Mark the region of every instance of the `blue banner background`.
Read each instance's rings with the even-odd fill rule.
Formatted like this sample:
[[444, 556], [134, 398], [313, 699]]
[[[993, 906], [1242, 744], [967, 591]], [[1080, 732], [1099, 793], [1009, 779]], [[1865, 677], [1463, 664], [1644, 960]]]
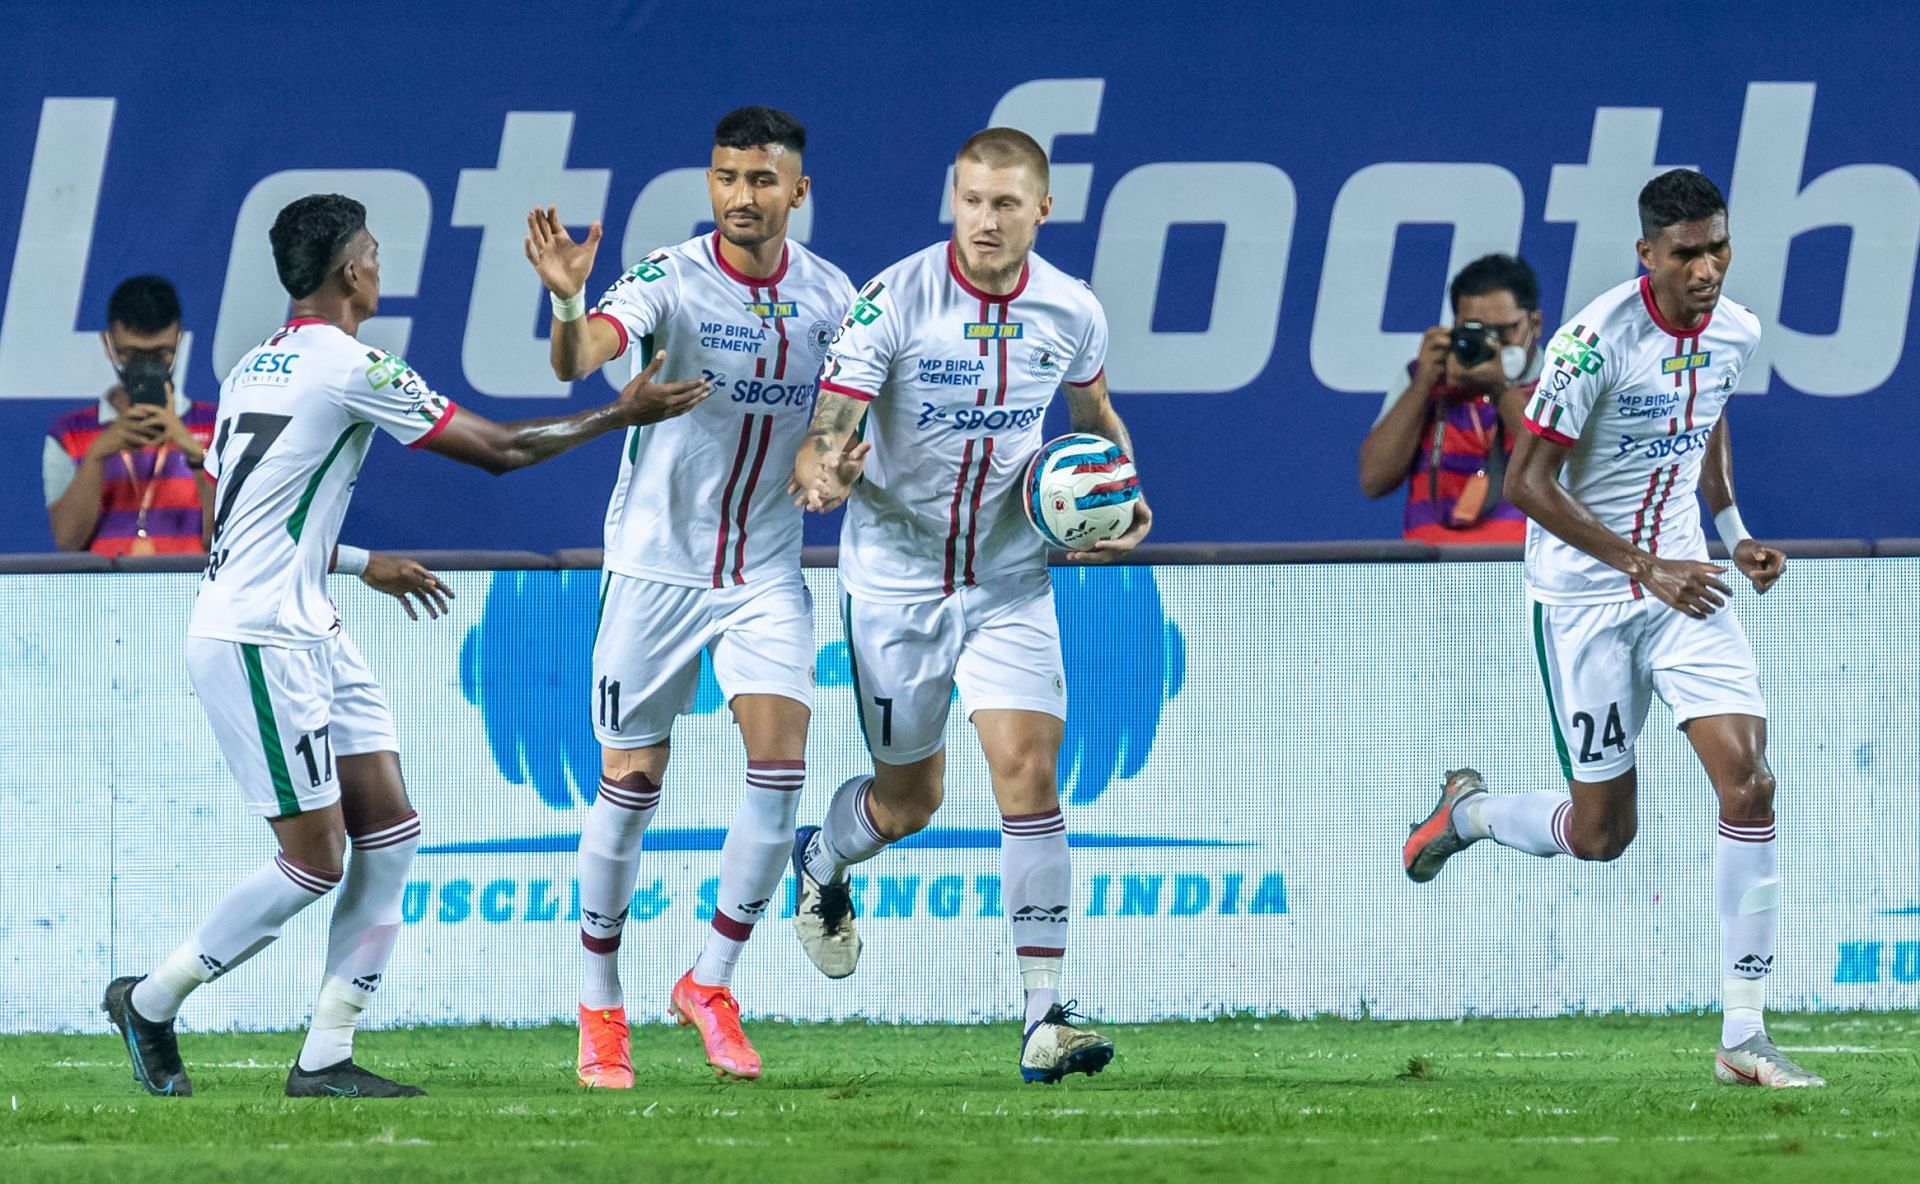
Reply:
[[[1358, 171], [1386, 162], [1490, 162], [1511, 173], [1525, 197], [1518, 246], [1541, 274], [1548, 322], [1561, 315], [1576, 228], [1548, 217], [1554, 166], [1586, 163], [1598, 107], [1659, 108], [1657, 163], [1698, 165], [1729, 188], [1752, 83], [1814, 83], [1816, 90], [1800, 185], [1849, 164], [1920, 171], [1917, 141], [1890, 131], [1920, 98], [1908, 61], [1920, 46], [1920, 13], [1894, 4], [1772, 12], [1725, 4], [1435, 10], [1427, 5], [1205, 7], [1065, 3], [1016, 9], [859, 3], [794, 6], [554, 2], [538, 10], [483, 0], [453, 9], [377, 5], [0, 5], [0, 264], [13, 276], [45, 243], [20, 237], [44, 101], [68, 96], [115, 99], [111, 136], [72, 331], [99, 330], [109, 290], [123, 275], [154, 269], [177, 280], [195, 341], [187, 390], [208, 399], [217, 389], [215, 326], [228, 316], [271, 321], [278, 310], [222, 308], [241, 203], [261, 178], [288, 169], [400, 169], [420, 178], [432, 206], [416, 295], [389, 298], [381, 312], [414, 319], [405, 353], [432, 385], [491, 417], [548, 415], [609, 397], [598, 378], [577, 385], [570, 399], [476, 395], [462, 349], [483, 234], [455, 218], [462, 171], [494, 169], [508, 112], [574, 111], [567, 167], [611, 170], [595, 293], [619, 272], [628, 207], [657, 174], [704, 163], [715, 117], [741, 102], [786, 106], [809, 124], [817, 211], [810, 242], [860, 280], [946, 232], [937, 215], [950, 153], [1010, 89], [1035, 79], [1104, 79], [1095, 133], [1060, 137], [1055, 165], [1092, 164], [1085, 218], [1046, 227], [1039, 248], [1072, 273], [1091, 276], [1117, 183], [1154, 162], [1262, 162], [1285, 173], [1295, 204], [1282, 279], [1216, 275], [1259, 229], [1210, 223], [1203, 208], [1167, 231], [1150, 328], [1198, 334], [1278, 284], [1277, 332], [1262, 364], [1258, 335], [1229, 347], [1255, 375], [1220, 393], [1169, 392], [1112, 367], [1165, 541], [1314, 539], [1397, 535], [1399, 498], [1367, 503], [1357, 492], [1353, 455], [1405, 350], [1361, 360], [1383, 377], [1372, 393], [1329, 389], [1325, 372], [1339, 364], [1343, 274], [1324, 274], [1337, 199]], [[1920, 431], [1910, 317], [1876, 340], [1896, 359], [1888, 378], [1849, 396], [1802, 394], [1781, 377], [1735, 402], [1736, 466], [1748, 523], [1772, 536], [1914, 535], [1920, 483], [1904, 445]], [[541, 469], [498, 480], [383, 443], [370, 460], [346, 533], [363, 545], [532, 548], [596, 544], [618, 445], [608, 439]], [[49, 549], [37, 470], [41, 435], [58, 412], [98, 389], [33, 389], [33, 375], [73, 373], [52, 341], [43, 368], [16, 338], [0, 409], [10, 462], [0, 466], [0, 550]], [[1849, 173], [1829, 180], [1889, 214], [1892, 235], [1828, 226], [1793, 238], [1778, 308], [1780, 321], [1811, 335], [1841, 328], [1851, 248], [1900, 261], [1907, 189], [1874, 190]], [[1434, 320], [1448, 276], [1453, 230], [1437, 215], [1384, 232], [1392, 263], [1374, 328], [1414, 334]], [[1914, 279], [1909, 255], [1903, 278], [1851, 293], [1865, 311], [1904, 311]], [[522, 262], [510, 300], [532, 335], [546, 331], [536, 281]], [[1733, 298], [1762, 302], [1743, 288], [1742, 196], [1734, 186]], [[1803, 349], [1795, 375], [1845, 371], [1857, 350], [1837, 349], [1829, 362]], [[8, 285], [8, 319], [51, 297], [39, 282]], [[1212, 192], [1231, 205], [1234, 185], [1272, 176], [1243, 170], [1218, 177]], [[1210, 185], [1192, 173], [1171, 187], [1205, 197]], [[832, 541], [835, 524], [812, 522], [810, 541]]]

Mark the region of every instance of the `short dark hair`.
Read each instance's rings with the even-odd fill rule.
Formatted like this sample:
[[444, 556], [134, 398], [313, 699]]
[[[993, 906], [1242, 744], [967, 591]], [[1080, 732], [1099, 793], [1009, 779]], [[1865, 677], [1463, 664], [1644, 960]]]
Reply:
[[365, 227], [365, 207], [358, 201], [335, 193], [303, 197], [282, 208], [269, 234], [277, 273], [284, 288], [295, 300], [310, 295], [321, 286], [342, 249]]
[[785, 111], [763, 106], [746, 106], [731, 111], [721, 118], [715, 129], [714, 142], [716, 147], [747, 149], [770, 145], [779, 145], [798, 155], [804, 154], [806, 143], [806, 130], [797, 118]]
[[124, 280], [112, 291], [107, 306], [108, 325], [118, 325], [142, 335], [158, 333], [177, 325], [181, 319], [181, 307], [176, 289], [171, 282], [162, 276], [149, 274], [135, 276]]
[[1703, 220], [1726, 211], [1726, 201], [1718, 186], [1704, 175], [1691, 169], [1675, 168], [1650, 180], [1639, 193], [1638, 207], [1643, 239], [1652, 240], [1666, 227], [1680, 223]]
[[1537, 277], [1530, 266], [1522, 259], [1513, 255], [1494, 253], [1475, 260], [1464, 267], [1453, 279], [1449, 289], [1450, 305], [1457, 312], [1462, 297], [1486, 295], [1498, 291], [1509, 291], [1518, 306], [1527, 311], [1536, 311], [1539, 306]]
[[964, 143], [956, 155], [955, 162], [970, 161], [983, 164], [991, 168], [1006, 168], [1025, 164], [1034, 172], [1044, 193], [1050, 192], [1050, 171], [1046, 152], [1032, 136], [1013, 128], [995, 127], [977, 132]]

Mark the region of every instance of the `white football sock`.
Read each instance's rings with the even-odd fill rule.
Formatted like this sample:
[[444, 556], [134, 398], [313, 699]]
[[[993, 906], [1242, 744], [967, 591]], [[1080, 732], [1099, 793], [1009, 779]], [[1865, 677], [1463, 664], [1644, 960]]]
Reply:
[[1029, 1025], [1041, 1019], [1057, 1000], [1060, 971], [1064, 958], [1071, 899], [1071, 863], [1064, 819], [1058, 807], [1040, 813], [1003, 816], [1001, 845], [1003, 864], [1002, 889], [1012, 937], [1026, 989], [1026, 1021]]
[[1524, 794], [1489, 794], [1469, 802], [1470, 809], [1461, 811], [1457, 823], [1461, 836], [1468, 838], [1488, 838], [1501, 845], [1542, 857], [1571, 853], [1569, 831], [1572, 807], [1571, 798], [1564, 792], [1538, 791]]
[[1716, 895], [1722, 930], [1723, 970], [1723, 1047], [1733, 1047], [1764, 1031], [1764, 988], [1773, 963], [1777, 927], [1779, 890], [1775, 825], [1771, 819], [1764, 822], [1734, 822], [1722, 817], [1716, 847]]
[[131, 1001], [139, 1015], [154, 1022], [174, 1019], [184, 999], [197, 987], [238, 967], [279, 936], [285, 923], [340, 883], [340, 875], [305, 867], [280, 854], [232, 889], [203, 921], [193, 935], [132, 990]]
[[350, 1059], [357, 1020], [379, 986], [401, 926], [401, 906], [407, 879], [421, 833], [417, 812], [411, 811], [352, 837], [352, 850], [330, 927], [325, 978], [298, 1064], [305, 1070], [318, 1070]]
[[746, 793], [724, 840], [715, 912], [705, 945], [693, 969], [693, 980], [704, 985], [729, 985], [739, 955], [778, 887], [791, 854], [800, 793], [805, 781], [805, 761], [748, 761]]
[[822, 883], [839, 879], [848, 867], [868, 860], [889, 845], [890, 840], [881, 834], [872, 816], [870, 798], [873, 778], [870, 774], [848, 779], [839, 787], [831, 800], [821, 828], [805, 852], [804, 862], [809, 874]]
[[591, 1009], [615, 1008], [624, 1005], [618, 973], [618, 952], [631, 903], [641, 855], [643, 833], [658, 807], [661, 789], [642, 773], [633, 773], [618, 781], [602, 777], [597, 798], [588, 815], [579, 846], [578, 873], [583, 959], [582, 1005]]

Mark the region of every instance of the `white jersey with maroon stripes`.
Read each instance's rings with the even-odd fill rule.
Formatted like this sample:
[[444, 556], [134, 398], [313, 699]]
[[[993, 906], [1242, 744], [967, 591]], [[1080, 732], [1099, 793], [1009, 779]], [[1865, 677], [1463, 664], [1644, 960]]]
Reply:
[[725, 262], [716, 232], [652, 253], [613, 284], [592, 314], [618, 330], [621, 353], [632, 352], [631, 373], [638, 375], [657, 348], [668, 352], [662, 383], [709, 376], [715, 393], [687, 415], [629, 431], [605, 524], [605, 568], [619, 574], [681, 586], [732, 587], [798, 570], [802, 516], [785, 491], [793, 459], [809, 423], [821, 363], [835, 327], [855, 298], [846, 274], [796, 242], [787, 243], [780, 266], [769, 277], [749, 277]]
[[214, 533], [207, 565], [189, 624], [188, 636], [288, 648], [314, 648], [332, 637], [340, 625], [326, 590], [326, 576], [355, 482], [376, 427], [413, 447], [424, 443], [449, 422], [455, 406], [429, 388], [403, 360], [365, 344], [318, 317], [290, 321], [268, 340], [242, 356], [221, 386], [214, 444], [207, 452], [205, 470], [216, 481]]
[[[1701, 324], [1684, 330], [1664, 322], [1644, 276], [1609, 290], [1580, 311], [1548, 344], [1548, 365], [1524, 414], [1530, 430], [1572, 449], [1559, 480], [1570, 496], [1630, 543], [1662, 558], [1705, 560], [1707, 553], [1696, 492], [1709, 438], [1758, 343], [1761, 329], [1753, 312], [1724, 298]], [[1529, 521], [1526, 548], [1526, 581], [1533, 599], [1550, 604], [1600, 604], [1643, 598], [1643, 589], [1621, 573]]]
[[1044, 441], [1042, 420], [1061, 383], [1091, 385], [1103, 370], [1108, 338], [1104, 310], [1088, 286], [1032, 254], [1012, 294], [1001, 297], [979, 291], [961, 275], [947, 241], [905, 258], [868, 283], [842, 324], [822, 375], [822, 389], [871, 402], [864, 434], [873, 446], [848, 505], [841, 538], [840, 573], [847, 589], [868, 601], [902, 603], [942, 598], [967, 585], [1045, 567], [1045, 546], [1023, 517], [1018, 486], [1028, 461]]

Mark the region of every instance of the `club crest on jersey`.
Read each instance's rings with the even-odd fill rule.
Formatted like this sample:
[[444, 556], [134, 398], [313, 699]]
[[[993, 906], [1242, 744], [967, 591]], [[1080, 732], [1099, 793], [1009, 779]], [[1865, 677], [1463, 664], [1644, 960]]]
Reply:
[[796, 303], [789, 301], [767, 302], [746, 302], [743, 307], [748, 314], [764, 319], [771, 318], [780, 319], [796, 316]]
[[1549, 346], [1549, 353], [1555, 365], [1575, 374], [1597, 374], [1604, 363], [1604, 356], [1597, 348], [1598, 334], [1577, 323], [1572, 328], [1557, 335]]
[[1043, 383], [1056, 384], [1062, 380], [1061, 354], [1052, 346], [1044, 343], [1036, 343], [1029, 353], [1027, 360], [1027, 371], [1034, 380]]
[[824, 353], [837, 336], [836, 326], [825, 320], [818, 320], [813, 322], [808, 331], [808, 338], [813, 344], [817, 351]]
[[964, 324], [964, 339], [969, 341], [1021, 339], [1024, 323], [1016, 322], [1003, 323], [985, 322], [969, 322]]
[[1710, 366], [1711, 351], [1704, 351], [1662, 359], [1661, 374], [1672, 375]]
[[1734, 365], [1728, 364], [1722, 368], [1715, 388], [1722, 393], [1730, 393], [1734, 390], [1738, 377], [1738, 371]]

